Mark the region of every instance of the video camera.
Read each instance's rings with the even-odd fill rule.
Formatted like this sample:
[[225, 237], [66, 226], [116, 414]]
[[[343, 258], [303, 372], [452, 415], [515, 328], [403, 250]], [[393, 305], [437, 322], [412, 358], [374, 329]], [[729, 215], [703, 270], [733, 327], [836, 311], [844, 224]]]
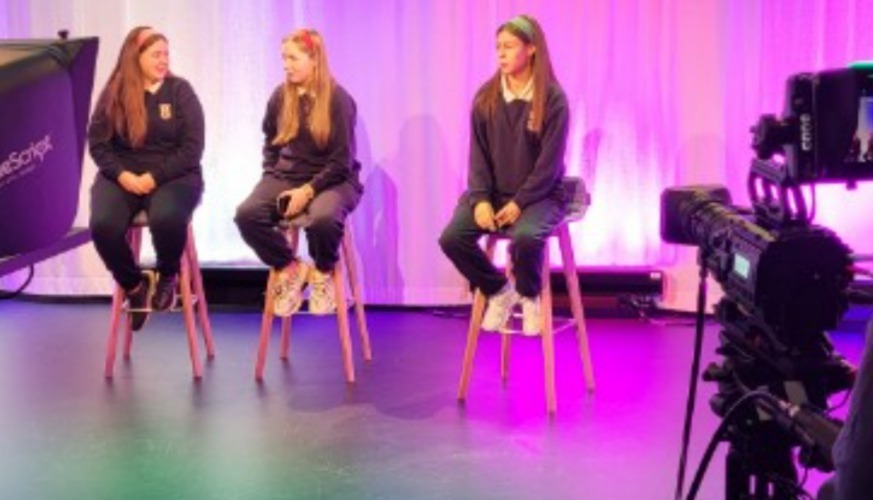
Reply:
[[89, 232], [72, 227], [78, 206], [86, 132], [98, 46], [97, 38], [68, 39], [64, 31], [58, 40], [0, 40], [0, 179], [0, 276], [24, 267], [90, 241]]
[[[665, 189], [661, 199], [661, 235], [665, 242], [698, 246], [702, 278], [709, 272], [723, 289], [724, 295], [714, 310], [721, 329], [719, 354], [726, 358], [721, 364], [711, 364], [704, 373], [704, 380], [717, 382], [720, 388], [710, 401], [713, 411], [727, 421], [720, 439], [730, 442], [727, 464], [727, 498], [742, 498], [761, 489], [774, 492], [776, 498], [796, 498], [798, 487], [791, 449], [801, 446], [803, 464], [833, 471], [830, 448], [839, 430], [839, 423], [824, 415], [829, 396], [851, 387], [854, 371], [834, 349], [826, 331], [834, 329], [849, 305], [850, 287], [854, 279], [852, 251], [832, 230], [815, 225], [802, 186], [828, 182], [845, 182], [852, 188], [856, 182], [873, 178], [873, 66], [859, 65], [849, 68], [794, 75], [788, 79], [783, 116], [764, 115], [752, 129], [755, 153], [747, 182], [752, 208], [733, 207], [729, 191], [723, 186], [690, 186]], [[751, 393], [759, 394], [755, 405], [739, 408]]]
[[793, 76], [788, 80], [784, 114], [780, 120], [771, 115], [763, 115], [755, 129], [753, 148], [760, 159], [767, 160], [780, 153], [784, 155], [787, 177], [796, 183], [844, 182], [851, 184], [859, 180], [873, 179], [873, 65], [860, 63], [846, 69], [829, 70], [817, 73], [804, 73]]

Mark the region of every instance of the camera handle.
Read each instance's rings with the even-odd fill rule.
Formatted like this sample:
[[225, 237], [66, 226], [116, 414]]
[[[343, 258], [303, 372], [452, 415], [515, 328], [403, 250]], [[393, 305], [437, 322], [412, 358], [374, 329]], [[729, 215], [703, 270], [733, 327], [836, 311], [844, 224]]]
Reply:
[[790, 179], [784, 165], [770, 160], [762, 160], [753, 158], [747, 182], [750, 199], [757, 215], [776, 225], [786, 225], [793, 222], [808, 223], [812, 221], [813, 213], [807, 208], [807, 204], [799, 185]]

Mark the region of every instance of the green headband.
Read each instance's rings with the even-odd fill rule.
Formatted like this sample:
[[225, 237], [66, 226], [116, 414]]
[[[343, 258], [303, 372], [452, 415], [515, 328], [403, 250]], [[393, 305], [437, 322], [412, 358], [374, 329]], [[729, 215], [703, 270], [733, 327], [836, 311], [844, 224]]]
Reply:
[[519, 15], [509, 20], [506, 24], [512, 26], [525, 34], [528, 38], [532, 40], [534, 36], [534, 28], [531, 22], [523, 15]]

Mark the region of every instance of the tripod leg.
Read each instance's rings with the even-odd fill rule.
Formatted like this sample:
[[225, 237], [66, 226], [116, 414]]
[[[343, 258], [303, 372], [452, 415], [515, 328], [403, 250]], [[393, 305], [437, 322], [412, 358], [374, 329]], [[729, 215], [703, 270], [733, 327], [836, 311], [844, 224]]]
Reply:
[[768, 481], [772, 486], [772, 498], [775, 500], [795, 500], [798, 496], [798, 480], [797, 471], [792, 456], [791, 447], [783, 443], [779, 443], [781, 444], [771, 448], [773, 455], [769, 455], [771, 459], [767, 466], [770, 473]]
[[750, 482], [751, 476], [741, 453], [731, 445], [728, 452], [725, 460], [726, 464], [725, 481], [725, 500], [737, 500], [750, 498]]
[[797, 472], [792, 458], [791, 447], [779, 437], [765, 434], [755, 435], [755, 445], [749, 446], [749, 440], [738, 447], [731, 443], [726, 458], [725, 489], [725, 500], [765, 499], [772, 500], [794, 500], [798, 498]]

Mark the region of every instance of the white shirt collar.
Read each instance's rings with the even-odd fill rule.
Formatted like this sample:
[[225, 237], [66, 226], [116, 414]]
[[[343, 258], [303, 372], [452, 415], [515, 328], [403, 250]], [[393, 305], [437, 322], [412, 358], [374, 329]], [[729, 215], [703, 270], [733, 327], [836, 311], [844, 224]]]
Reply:
[[525, 86], [519, 94], [514, 94], [509, 88], [509, 87], [506, 75], [501, 75], [501, 81], [502, 95], [506, 103], [511, 102], [516, 99], [528, 102], [532, 101], [533, 97], [533, 77], [530, 78]]
[[161, 79], [150, 85], [145, 87], [146, 91], [153, 95], [157, 93], [160, 89], [164, 82], [164, 79]]
[[314, 98], [314, 92], [313, 92], [309, 89], [303, 86], [296, 86], [297, 94], [299, 96], [303, 96], [305, 95]]

